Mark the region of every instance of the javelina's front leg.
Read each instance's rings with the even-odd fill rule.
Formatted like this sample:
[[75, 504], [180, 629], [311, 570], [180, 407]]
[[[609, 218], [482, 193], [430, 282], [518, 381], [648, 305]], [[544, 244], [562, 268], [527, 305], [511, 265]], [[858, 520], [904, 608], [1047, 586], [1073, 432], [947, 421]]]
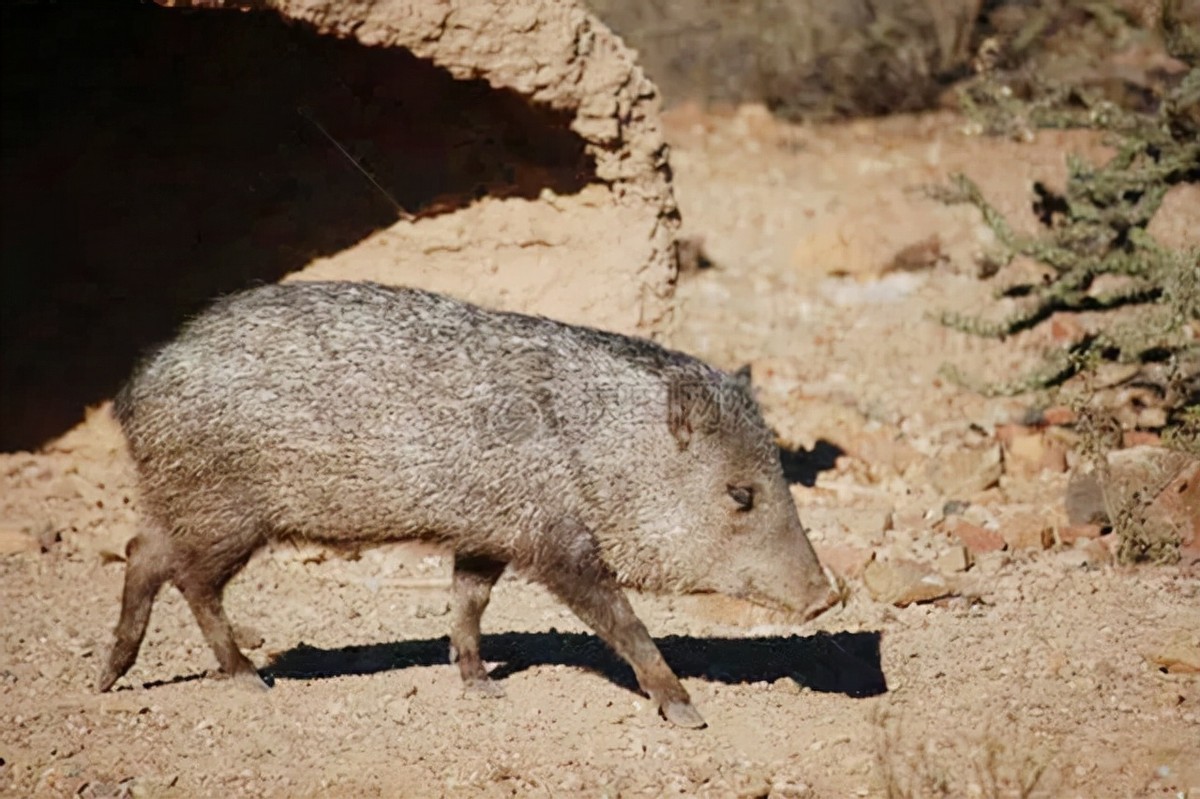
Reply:
[[692, 705], [688, 693], [662, 656], [643, 623], [638, 618], [611, 571], [601, 558], [598, 545], [591, 531], [577, 521], [563, 521], [554, 525], [537, 564], [537, 577], [587, 625], [632, 666], [640, 686], [651, 698], [668, 721], [683, 727], [698, 728], [706, 726], [704, 720]]
[[458, 663], [465, 688], [494, 696], [503, 695], [503, 690], [489, 679], [480, 654], [480, 619], [489, 602], [492, 588], [506, 567], [506, 562], [486, 557], [455, 554], [452, 586], [453, 618], [450, 635], [451, 660]]

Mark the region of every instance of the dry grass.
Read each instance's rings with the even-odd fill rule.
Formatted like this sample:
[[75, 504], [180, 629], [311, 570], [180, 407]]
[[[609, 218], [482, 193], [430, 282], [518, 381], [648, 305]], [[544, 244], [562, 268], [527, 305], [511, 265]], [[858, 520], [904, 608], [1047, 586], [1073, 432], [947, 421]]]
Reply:
[[983, 799], [1035, 799], [1057, 795], [1051, 768], [1053, 758], [1044, 744], [1022, 729], [1012, 717], [1007, 718], [1002, 735], [986, 728], [977, 740], [938, 740], [905, 725], [903, 720], [884, 712], [876, 716], [876, 767], [882, 793], [889, 799], [934, 799], [954, 797], [979, 797]]

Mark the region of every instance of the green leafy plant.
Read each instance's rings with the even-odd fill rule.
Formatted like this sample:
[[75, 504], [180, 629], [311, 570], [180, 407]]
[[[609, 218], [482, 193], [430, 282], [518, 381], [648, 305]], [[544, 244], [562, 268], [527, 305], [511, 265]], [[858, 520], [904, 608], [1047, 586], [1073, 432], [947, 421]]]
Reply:
[[1103, 131], [1116, 154], [1099, 166], [1072, 154], [1067, 160], [1068, 179], [1061, 194], [1037, 184], [1037, 206], [1043, 226], [1035, 235], [1017, 232], [969, 177], [961, 174], [932, 192], [946, 203], [967, 203], [977, 208], [996, 239], [994, 247], [982, 257], [982, 273], [991, 275], [1020, 255], [1049, 267], [1045, 281], [1006, 286], [999, 295], [1015, 298], [1019, 309], [1000, 320], [948, 311], [939, 316], [944, 325], [976, 336], [1002, 338], [1038, 326], [1056, 312], [1113, 312], [1111, 322], [1058, 350], [1047, 353], [1044, 362], [1023, 377], [1001, 384], [977, 380], [950, 366], [943, 371], [951, 380], [988, 394], [1011, 394], [1060, 387], [1077, 375], [1088, 375], [1110, 362], [1139, 365], [1129, 378], [1153, 382], [1167, 411], [1164, 439], [1185, 449], [1196, 446], [1200, 427], [1195, 408], [1200, 399], [1200, 248], [1173, 249], [1162, 246], [1146, 229], [1171, 188], [1200, 181], [1200, 33], [1177, 17], [1179, 0], [1164, 0], [1160, 21], [1161, 39], [1172, 55], [1190, 65], [1190, 71], [1169, 82], [1154, 109], [1125, 108], [1094, 90], [1035, 80], [1012, 91], [1012, 73], [984, 66], [960, 91], [963, 110], [981, 132], [1020, 136], [1035, 127], [1079, 127]]

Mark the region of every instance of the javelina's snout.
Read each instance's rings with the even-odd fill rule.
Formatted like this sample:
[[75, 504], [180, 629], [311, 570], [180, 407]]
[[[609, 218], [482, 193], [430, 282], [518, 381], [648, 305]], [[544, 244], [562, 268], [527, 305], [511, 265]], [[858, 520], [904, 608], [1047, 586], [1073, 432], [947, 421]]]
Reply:
[[815, 618], [837, 603], [842, 595], [832, 574], [820, 564], [803, 530], [790, 534], [787, 541], [763, 551], [740, 553], [730, 563], [731, 570], [737, 575], [735, 585], [741, 585], [724, 591], [757, 604], [780, 611], [800, 622]]

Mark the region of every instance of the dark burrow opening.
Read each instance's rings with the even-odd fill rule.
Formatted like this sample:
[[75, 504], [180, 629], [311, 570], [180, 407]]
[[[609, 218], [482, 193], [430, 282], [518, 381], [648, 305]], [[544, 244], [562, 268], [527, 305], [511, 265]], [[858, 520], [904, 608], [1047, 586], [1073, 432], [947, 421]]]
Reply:
[[[570, 115], [534, 105], [516, 93], [493, 89], [482, 80], [464, 81], [400, 48], [371, 48], [314, 32], [272, 12], [182, 11], [142, 2], [4, 4], [2, 12], [3, 168], [0, 174], [0, 258], [0, 450], [34, 449], [81, 420], [85, 406], [110, 397], [141, 354], [218, 294], [281, 277], [317, 257], [332, 254], [397, 221], [402, 211], [419, 215], [451, 212], [485, 195], [534, 198], [546, 187], [560, 194], [575, 193], [596, 176], [582, 140], [569, 129]], [[378, 187], [360, 171], [338, 145], [370, 173]]]

